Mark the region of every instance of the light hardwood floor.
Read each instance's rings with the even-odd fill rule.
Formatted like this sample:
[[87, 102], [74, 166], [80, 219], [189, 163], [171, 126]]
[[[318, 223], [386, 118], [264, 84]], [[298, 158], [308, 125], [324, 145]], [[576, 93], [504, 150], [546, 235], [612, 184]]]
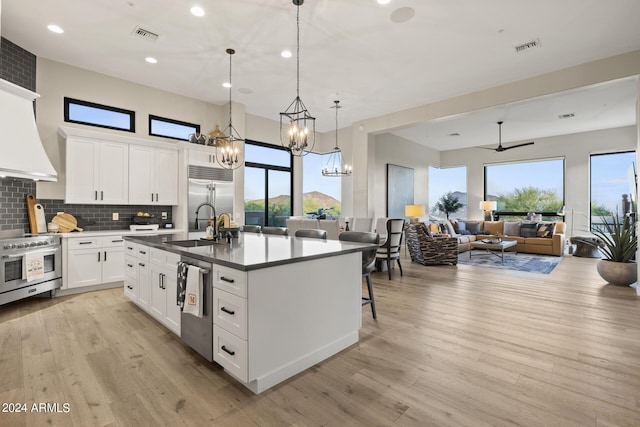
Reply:
[[256, 397], [214, 365], [206, 362], [124, 297], [121, 288], [53, 299], [29, 299], [0, 307], [0, 403], [41, 403], [69, 403], [69, 413], [0, 413], [0, 425], [117, 426], [483, 426], [640, 426], [640, 300], [633, 289], [605, 285], [595, 272], [595, 260], [567, 256], [549, 276], [467, 266], [424, 267], [403, 259], [404, 278], [396, 269], [390, 282], [385, 273], [373, 273], [379, 319], [373, 322], [368, 305], [364, 307], [360, 343]]

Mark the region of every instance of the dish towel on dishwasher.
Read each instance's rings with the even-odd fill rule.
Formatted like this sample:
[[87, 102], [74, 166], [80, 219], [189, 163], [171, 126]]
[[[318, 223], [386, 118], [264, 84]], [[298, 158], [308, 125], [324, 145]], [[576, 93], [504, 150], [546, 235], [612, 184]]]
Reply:
[[23, 259], [23, 277], [29, 282], [44, 277], [44, 257], [41, 253], [37, 253], [27, 252]]
[[186, 287], [187, 273], [189, 264], [182, 262], [178, 262], [177, 275], [177, 293], [176, 297], [177, 297], [176, 305], [182, 309], [184, 305]]
[[182, 309], [183, 313], [191, 314], [202, 319], [203, 313], [203, 306], [202, 302], [203, 288], [203, 282], [200, 268], [189, 264], [187, 273], [184, 304]]

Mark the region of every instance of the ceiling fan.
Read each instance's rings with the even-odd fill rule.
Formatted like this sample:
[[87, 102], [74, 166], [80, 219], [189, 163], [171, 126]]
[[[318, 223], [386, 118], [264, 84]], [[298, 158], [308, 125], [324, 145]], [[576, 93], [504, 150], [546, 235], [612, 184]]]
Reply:
[[534, 143], [533, 141], [506, 147], [503, 146], [501, 142], [501, 126], [503, 123], [503, 121], [498, 121], [497, 123], [499, 127], [499, 144], [497, 148], [493, 148], [481, 147], [482, 148], [496, 151], [497, 152], [501, 152], [514, 148], [526, 146], [535, 144]]

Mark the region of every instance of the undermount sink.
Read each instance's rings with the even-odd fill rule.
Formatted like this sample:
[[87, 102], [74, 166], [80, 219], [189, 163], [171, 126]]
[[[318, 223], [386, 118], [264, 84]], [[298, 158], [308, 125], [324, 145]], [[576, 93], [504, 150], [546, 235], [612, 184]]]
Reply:
[[167, 244], [174, 245], [182, 247], [188, 247], [209, 246], [218, 244], [222, 244], [222, 242], [213, 240], [185, 240], [181, 241], [176, 241], [166, 242]]

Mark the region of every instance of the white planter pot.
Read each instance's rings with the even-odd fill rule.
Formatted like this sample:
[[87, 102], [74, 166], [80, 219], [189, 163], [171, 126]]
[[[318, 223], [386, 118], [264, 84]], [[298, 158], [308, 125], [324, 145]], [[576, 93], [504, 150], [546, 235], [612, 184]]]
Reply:
[[620, 286], [627, 286], [637, 281], [637, 266], [635, 262], [624, 263], [605, 260], [602, 259], [597, 262], [597, 270], [600, 276], [608, 283]]

